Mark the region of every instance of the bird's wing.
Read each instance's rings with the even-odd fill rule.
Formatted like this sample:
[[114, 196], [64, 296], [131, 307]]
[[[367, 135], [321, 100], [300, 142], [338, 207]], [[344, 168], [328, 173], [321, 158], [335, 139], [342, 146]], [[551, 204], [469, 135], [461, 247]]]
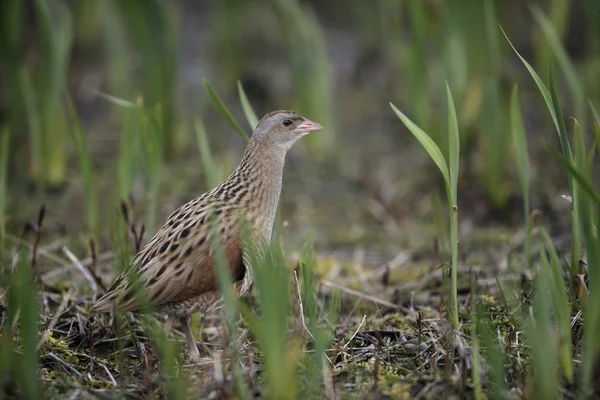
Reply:
[[[189, 203], [173, 213], [165, 224], [146, 246], [137, 254], [129, 268], [115, 280], [105, 295], [95, 304], [94, 309], [98, 311], [110, 311], [117, 302], [123, 311], [133, 311], [146, 306], [156, 306], [171, 302], [182, 301], [219, 288], [216, 269], [217, 265], [212, 244], [211, 226], [220, 226], [219, 234], [226, 262], [230, 269], [234, 281], [242, 279], [245, 271], [241, 242], [236, 225], [237, 210], [216, 205], [190, 206]], [[140, 299], [142, 289], [146, 292], [145, 301]], [[209, 214], [215, 217], [209, 222]]]

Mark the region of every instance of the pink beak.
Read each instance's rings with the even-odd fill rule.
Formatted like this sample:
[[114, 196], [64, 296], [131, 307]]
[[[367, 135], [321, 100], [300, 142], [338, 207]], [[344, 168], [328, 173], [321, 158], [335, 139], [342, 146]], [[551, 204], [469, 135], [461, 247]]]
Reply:
[[293, 130], [296, 132], [299, 133], [307, 133], [323, 129], [322, 125], [319, 124], [308, 119], [304, 118], [303, 122]]

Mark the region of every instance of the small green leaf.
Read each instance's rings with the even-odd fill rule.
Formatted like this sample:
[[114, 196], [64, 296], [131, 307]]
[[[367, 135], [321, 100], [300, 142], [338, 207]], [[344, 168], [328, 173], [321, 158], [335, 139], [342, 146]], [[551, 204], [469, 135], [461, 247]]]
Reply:
[[390, 106], [396, 114], [426, 150], [441, 172], [448, 187], [450, 187], [451, 182], [447, 164], [441, 151], [432, 139], [422, 130], [400, 111], [390, 102]]
[[213, 104], [217, 110], [227, 121], [230, 125], [240, 136], [248, 141], [249, 137], [240, 126], [229, 110], [228, 110], [223, 102], [206, 79], [203, 79], [206, 89]]

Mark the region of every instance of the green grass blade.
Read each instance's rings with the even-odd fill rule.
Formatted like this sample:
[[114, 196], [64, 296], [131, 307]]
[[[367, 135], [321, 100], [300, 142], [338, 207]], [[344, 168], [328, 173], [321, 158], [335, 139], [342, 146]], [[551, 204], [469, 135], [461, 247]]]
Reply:
[[546, 274], [546, 280], [549, 285], [549, 292], [555, 314], [556, 324], [560, 333], [559, 342], [559, 357], [563, 372], [568, 381], [572, 382], [574, 372], [573, 367], [573, 361], [570, 319], [571, 315], [570, 303], [567, 298], [561, 265], [559, 258], [548, 232], [542, 228], [541, 231], [546, 244], [546, 250], [549, 256], [549, 262], [542, 262], [542, 273]]
[[510, 103], [510, 117], [511, 129], [515, 158], [523, 196], [525, 228], [525, 255], [527, 264], [529, 264], [529, 259], [531, 252], [531, 223], [529, 215], [530, 212], [529, 207], [530, 189], [529, 169], [530, 171], [528, 152], [527, 140], [522, 117], [517, 85], [515, 84], [512, 91]]
[[[565, 122], [563, 116], [560, 104], [556, 87], [553, 69], [553, 63], [551, 54], [550, 53], [548, 62], [549, 64], [549, 88], [550, 92], [555, 115], [558, 119], [558, 131], [562, 149], [565, 158], [572, 160], [572, 151], [568, 139]], [[571, 185], [571, 180], [569, 177], [569, 182]], [[572, 188], [571, 191], [572, 194]]]
[[[531, 354], [533, 365], [532, 371], [533, 385], [533, 398], [548, 399], [555, 398], [557, 390], [559, 365], [559, 356], [552, 327], [551, 316], [551, 303], [547, 299], [548, 294], [552, 289], [547, 279], [548, 274], [543, 273], [537, 277], [532, 309], [533, 313], [533, 319], [529, 319], [528, 316], [524, 316], [525, 331], [528, 342], [531, 348]], [[545, 250], [541, 250], [541, 263], [545, 265], [544, 270], [546, 271], [550, 269], [548, 258]]]
[[533, 68], [521, 55], [516, 49], [500, 25], [500, 29], [511, 47], [525, 66], [528, 71], [534, 80], [540, 91], [543, 97], [555, 125], [557, 132], [560, 132], [559, 124], [557, 116], [554, 111], [554, 107], [550, 93], [539, 76]]
[[42, 394], [38, 377], [39, 361], [37, 347], [38, 339], [38, 318], [39, 308], [37, 292], [38, 288], [34, 288], [32, 270], [28, 262], [28, 257], [21, 251], [16, 273], [13, 277], [13, 285], [9, 288], [15, 292], [8, 296], [17, 300], [19, 313], [19, 335], [22, 347], [22, 353], [21, 362], [13, 367], [17, 375], [17, 380], [20, 384], [24, 399], [40, 399]]
[[84, 184], [84, 197], [86, 213], [86, 220], [91, 237], [95, 243], [99, 243], [99, 221], [98, 198], [98, 190], [91, 156], [85, 135], [71, 98], [67, 98], [68, 108], [70, 119], [71, 134], [75, 143], [75, 147], [79, 156], [81, 172]]
[[29, 71], [24, 68], [20, 70], [19, 81], [21, 93], [24, 102], [29, 134], [31, 163], [30, 168], [31, 174], [35, 180], [40, 173], [43, 166], [44, 161], [43, 148], [43, 136], [40, 112], [38, 108], [35, 91]]
[[443, 176], [447, 186], [450, 187], [450, 177], [447, 164], [441, 151], [432, 139], [391, 103], [389, 103], [392, 109], [410, 131], [421, 144], [438, 167]]
[[211, 188], [216, 187], [220, 183], [213, 158], [205, 128], [202, 118], [197, 118], [194, 124], [198, 147], [201, 156], [208, 187]]
[[248, 99], [246, 94], [240, 81], [237, 81], [238, 92], [244, 113], [252, 131], [255, 129], [258, 124], [259, 120], [256, 115]]
[[[580, 268], [579, 264], [582, 257], [583, 246], [582, 245], [582, 233], [581, 209], [577, 207], [579, 192], [578, 188], [579, 182], [571, 180], [572, 190], [572, 212], [573, 216], [572, 221], [572, 248], [570, 274], [570, 284], [575, 291], [577, 276], [580, 272]], [[575, 152], [573, 162], [582, 171], [585, 178], [589, 180], [591, 167], [588, 167], [589, 163], [588, 156], [586, 152], [584, 139], [578, 121], [574, 118], [574, 142]], [[593, 156], [593, 148], [590, 157]]]
[[536, 4], [529, 7], [535, 19], [542, 31], [552, 50], [556, 56], [568, 84], [574, 104], [574, 109], [579, 119], [584, 117], [584, 100], [585, 96], [584, 89], [581, 85], [578, 78], [578, 74], [565, 49], [562, 43], [562, 39], [558, 36], [552, 23], [540, 8]]
[[600, 113], [598, 112], [591, 99], [590, 98], [589, 103], [590, 107], [592, 111], [593, 116], [595, 121], [594, 121], [596, 125], [600, 126]]
[[229, 110], [227, 109], [225, 105], [221, 99], [206, 79], [203, 78], [203, 81], [208, 94], [213, 104], [217, 110], [227, 121], [230, 125], [240, 136], [248, 141], [249, 137], [240, 126]]
[[458, 123], [455, 107], [450, 88], [446, 80], [446, 85], [448, 109], [449, 144], [449, 169], [452, 192], [452, 198], [456, 206], [457, 196], [458, 179], [459, 165], [459, 159], [460, 143]]
[[446, 82], [447, 99], [448, 107], [448, 129], [450, 180], [450, 184], [451, 190], [449, 194], [450, 199], [450, 207], [449, 211], [451, 220], [450, 225], [451, 255], [452, 253], [451, 272], [450, 303], [453, 322], [456, 329], [459, 325], [458, 312], [457, 283], [458, 263], [458, 218], [457, 193], [459, 165], [459, 155], [460, 141], [458, 125], [455, 107], [451, 92], [448, 83]]
[[[5, 220], [7, 204], [7, 174], [9, 153], [10, 137], [8, 128], [4, 128], [2, 132], [0, 146], [0, 263], [4, 255], [4, 248], [6, 233], [6, 220]], [[0, 268], [0, 277], [3, 272]]]

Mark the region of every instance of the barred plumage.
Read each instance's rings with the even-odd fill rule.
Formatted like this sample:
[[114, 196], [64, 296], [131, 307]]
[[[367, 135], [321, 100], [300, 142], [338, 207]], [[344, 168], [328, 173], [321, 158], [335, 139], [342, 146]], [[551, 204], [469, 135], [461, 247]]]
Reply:
[[129, 268], [115, 280], [107, 292], [94, 306], [95, 311], [111, 311], [116, 303], [125, 311], [134, 311], [140, 309], [138, 294], [131, 282], [132, 273], [145, 290], [151, 306], [180, 318], [185, 332], [191, 358], [197, 361], [199, 354], [189, 324], [189, 314], [207, 309], [219, 299], [215, 265], [211, 243], [212, 227], [217, 227], [224, 252], [239, 295], [249, 288], [252, 280], [251, 266], [245, 261], [243, 245], [240, 235], [240, 225], [243, 220], [247, 223], [252, 239], [269, 242], [280, 194], [284, 162], [287, 150], [300, 138], [310, 132], [321, 129], [320, 125], [300, 116], [292, 111], [276, 111], [263, 117], [256, 128], [239, 165], [233, 173], [218, 186], [174, 211], [165, 223], [151, 240], [134, 258]]

